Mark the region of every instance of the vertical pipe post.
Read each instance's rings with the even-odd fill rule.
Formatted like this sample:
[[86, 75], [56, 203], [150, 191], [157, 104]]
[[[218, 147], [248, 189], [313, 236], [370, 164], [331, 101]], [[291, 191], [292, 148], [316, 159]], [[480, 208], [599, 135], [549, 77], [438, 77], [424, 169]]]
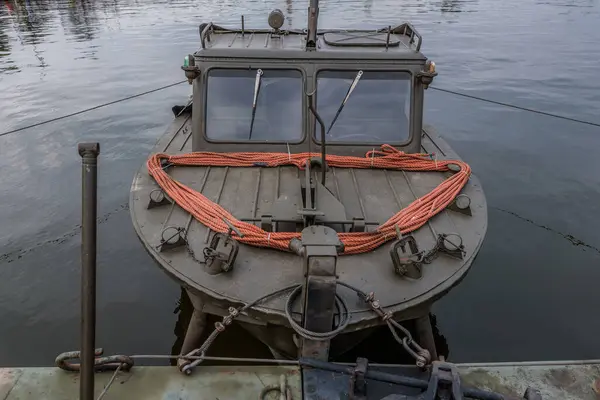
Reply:
[[319, 0], [310, 0], [308, 11], [308, 20], [307, 35], [306, 44], [307, 50], [316, 50], [316, 45], [318, 29], [319, 2]]
[[78, 148], [79, 154], [82, 158], [82, 233], [81, 256], [82, 269], [81, 274], [81, 358], [80, 385], [80, 400], [94, 400], [94, 394], [95, 331], [96, 319], [96, 247], [97, 225], [97, 160], [100, 150], [99, 143], [79, 143]]

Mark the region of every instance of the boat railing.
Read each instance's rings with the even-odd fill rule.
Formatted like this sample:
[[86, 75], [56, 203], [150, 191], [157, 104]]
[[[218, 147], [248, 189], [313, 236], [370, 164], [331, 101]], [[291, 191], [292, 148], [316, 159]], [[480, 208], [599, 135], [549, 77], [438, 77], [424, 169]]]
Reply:
[[[269, 29], [257, 29], [245, 30], [244, 18], [242, 15], [241, 22], [241, 29], [230, 29], [215, 25], [211, 22], [207, 23], [203, 23], [199, 25], [199, 31], [202, 49], [206, 49], [206, 42], [210, 42], [212, 34], [216, 31], [221, 31], [221, 33], [241, 33], [243, 36], [246, 32], [251, 33], [272, 33], [273, 31]], [[411, 23], [405, 22], [393, 28], [390, 26], [376, 30], [377, 33], [388, 33], [388, 42], [390, 34], [407, 36], [409, 39], [407, 47], [411, 48], [418, 52], [420, 51], [422, 43], [422, 36]], [[319, 35], [331, 32], [342, 32], [346, 33], [359, 32], [368, 32], [368, 30], [352, 29], [323, 29], [318, 31]], [[307, 34], [307, 29], [301, 30], [288, 30], [287, 33]]]

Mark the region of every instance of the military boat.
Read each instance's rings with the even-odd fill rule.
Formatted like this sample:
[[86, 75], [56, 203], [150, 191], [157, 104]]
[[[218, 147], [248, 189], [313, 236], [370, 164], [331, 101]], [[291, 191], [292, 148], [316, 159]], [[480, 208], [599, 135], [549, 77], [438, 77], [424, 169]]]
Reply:
[[[388, 326], [396, 340], [421, 367], [437, 359], [429, 318], [430, 307], [466, 276], [484, 240], [487, 223], [486, 201], [481, 185], [468, 166], [437, 133], [423, 124], [424, 92], [436, 76], [436, 65], [421, 52], [423, 38], [409, 22], [374, 30], [317, 29], [318, 2], [310, 0], [307, 30], [282, 30], [285, 17], [279, 9], [270, 12], [266, 29], [248, 29], [242, 15], [240, 26], [227, 28], [210, 22], [199, 25], [199, 49], [186, 57], [182, 68], [193, 90], [189, 104], [174, 108], [175, 118], [133, 180], [129, 208], [137, 235], [153, 259], [186, 290], [195, 307], [180, 354], [204, 354], [216, 336], [231, 324], [238, 324], [269, 347], [277, 358], [309, 357], [326, 361], [344, 353], [382, 326]], [[182, 358], [180, 368], [189, 374], [196, 363]], [[402, 323], [414, 319], [417, 334], [414, 338]], [[207, 315], [223, 319], [207, 329]]]

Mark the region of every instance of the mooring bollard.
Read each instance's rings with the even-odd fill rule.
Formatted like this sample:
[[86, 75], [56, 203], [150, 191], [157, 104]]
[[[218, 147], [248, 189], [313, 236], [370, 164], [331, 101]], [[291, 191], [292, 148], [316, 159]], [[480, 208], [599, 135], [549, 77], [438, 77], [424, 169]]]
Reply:
[[94, 400], [95, 331], [96, 319], [96, 247], [97, 225], [97, 160], [100, 150], [100, 143], [79, 143], [78, 148], [79, 154], [82, 158], [82, 229], [81, 260], [82, 267], [81, 276], [81, 354], [80, 389], [80, 400]]

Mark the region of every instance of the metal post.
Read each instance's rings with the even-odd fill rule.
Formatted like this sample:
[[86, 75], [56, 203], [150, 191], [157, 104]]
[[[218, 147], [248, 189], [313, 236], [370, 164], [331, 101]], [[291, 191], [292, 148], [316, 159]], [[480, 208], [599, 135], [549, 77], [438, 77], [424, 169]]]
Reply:
[[78, 148], [79, 154], [82, 158], [82, 233], [81, 256], [82, 269], [81, 278], [81, 354], [80, 391], [80, 400], [94, 400], [94, 394], [95, 331], [96, 317], [96, 245], [97, 223], [97, 160], [100, 150], [99, 143], [79, 143]]
[[316, 45], [318, 29], [319, 2], [318, 0], [310, 0], [308, 11], [308, 17], [307, 38], [306, 45], [307, 49], [312, 50], [316, 49]]

